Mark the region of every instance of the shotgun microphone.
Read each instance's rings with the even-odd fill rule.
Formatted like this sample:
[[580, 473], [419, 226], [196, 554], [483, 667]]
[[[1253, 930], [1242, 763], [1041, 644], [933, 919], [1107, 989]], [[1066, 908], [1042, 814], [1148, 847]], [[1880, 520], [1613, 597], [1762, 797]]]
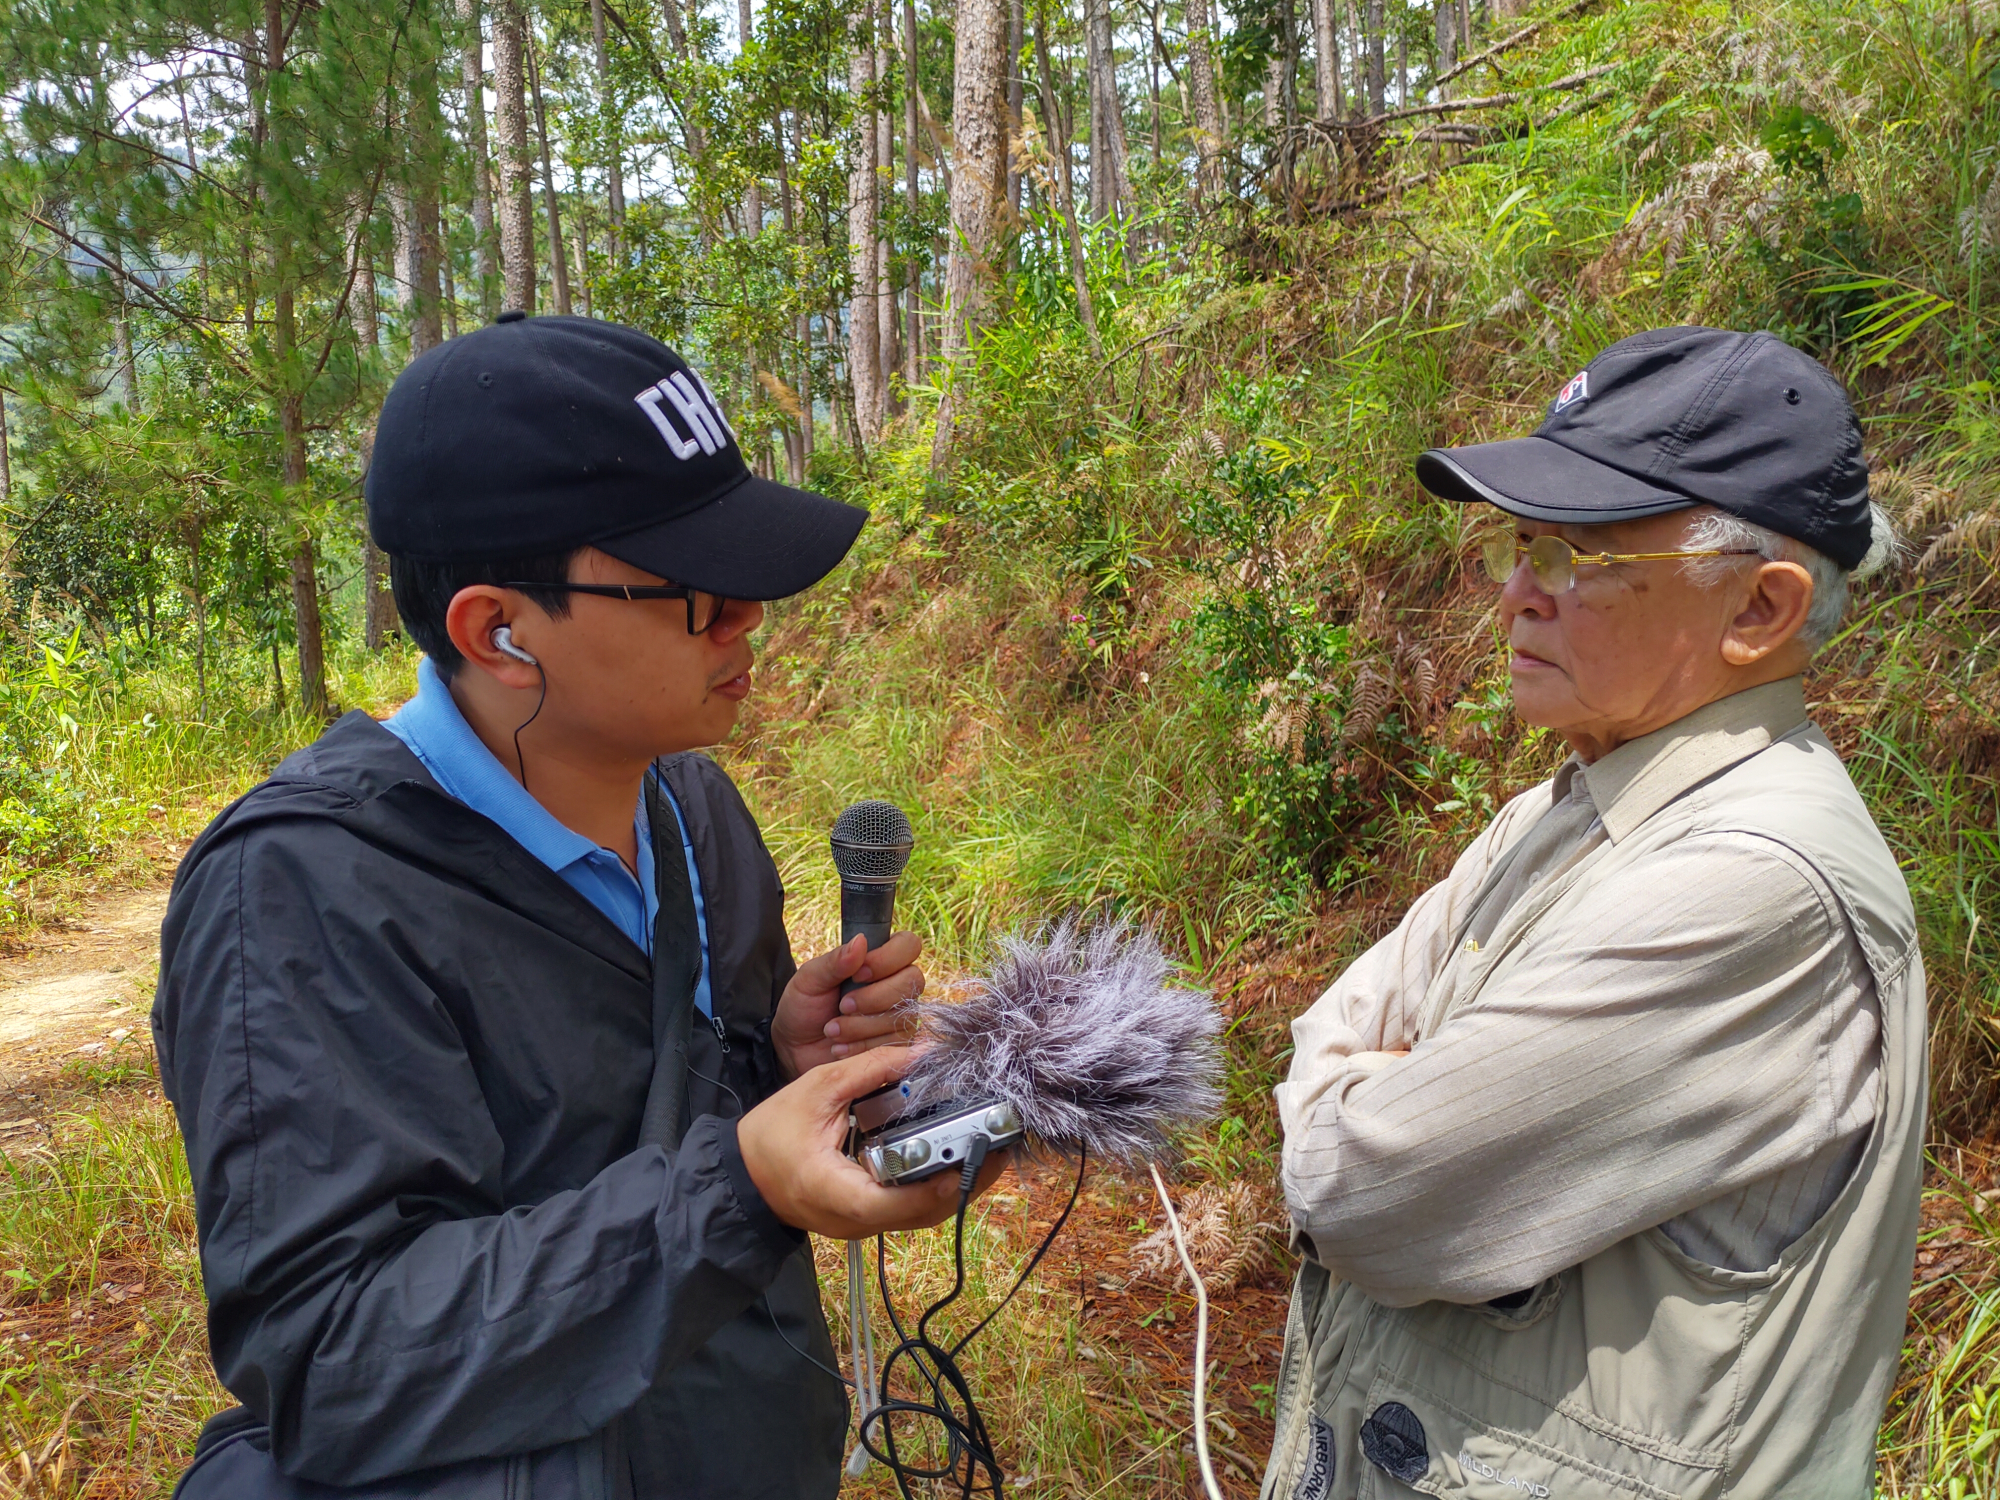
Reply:
[[897, 885], [914, 846], [913, 830], [907, 816], [891, 802], [868, 799], [848, 806], [839, 816], [829, 836], [833, 860], [841, 882], [841, 940], [843, 945], [862, 934], [870, 951], [881, 946], [891, 934]]

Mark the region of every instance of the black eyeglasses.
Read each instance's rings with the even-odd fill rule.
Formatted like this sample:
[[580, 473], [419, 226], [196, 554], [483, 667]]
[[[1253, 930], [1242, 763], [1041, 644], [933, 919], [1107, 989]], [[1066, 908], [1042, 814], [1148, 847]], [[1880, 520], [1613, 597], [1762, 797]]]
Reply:
[[604, 585], [515, 581], [502, 583], [498, 586], [526, 591], [540, 591], [580, 594], [634, 601], [679, 598], [686, 602], [688, 631], [691, 636], [697, 636], [707, 632], [721, 615], [727, 597], [681, 585]]

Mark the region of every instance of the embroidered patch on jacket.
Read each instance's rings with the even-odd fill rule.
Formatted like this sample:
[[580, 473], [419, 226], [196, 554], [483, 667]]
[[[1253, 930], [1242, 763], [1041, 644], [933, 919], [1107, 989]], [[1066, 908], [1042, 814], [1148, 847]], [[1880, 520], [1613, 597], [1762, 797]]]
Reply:
[[1412, 1483], [1425, 1474], [1430, 1464], [1425, 1431], [1417, 1415], [1403, 1403], [1391, 1401], [1378, 1406], [1372, 1415], [1362, 1423], [1359, 1433], [1364, 1455], [1381, 1469], [1405, 1483]]
[[1501, 1486], [1517, 1490], [1524, 1496], [1537, 1500], [1548, 1500], [1551, 1495], [1550, 1487], [1537, 1482], [1509, 1475], [1502, 1470], [1475, 1458], [1468, 1452], [1462, 1450], [1457, 1460], [1461, 1468]]
[[1293, 1500], [1325, 1500], [1330, 1493], [1335, 1473], [1333, 1429], [1315, 1411], [1309, 1414], [1310, 1424], [1308, 1453], [1305, 1464], [1293, 1493]]
[[1560, 392], [1551, 411], [1559, 412], [1575, 401], [1588, 399], [1587, 370], [1577, 374]]

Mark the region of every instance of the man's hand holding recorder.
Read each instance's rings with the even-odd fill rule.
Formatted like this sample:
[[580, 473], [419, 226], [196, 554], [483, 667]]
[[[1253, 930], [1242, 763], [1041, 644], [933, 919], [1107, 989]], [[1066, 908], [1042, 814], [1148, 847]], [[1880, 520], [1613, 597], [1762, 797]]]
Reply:
[[211, 1419], [178, 1493], [190, 1500], [326, 1495], [635, 1500], [736, 1495], [830, 1496], [837, 1491], [848, 1415], [805, 1232], [849, 1239], [940, 1223], [960, 1205], [960, 1172], [887, 1187], [848, 1153], [851, 1102], [897, 1080], [910, 1059], [904, 1006], [924, 989], [917, 938], [904, 933], [792, 962], [777, 871], [735, 786], [699, 749], [727, 736], [747, 695], [761, 603], [805, 590], [840, 563], [866, 519], [860, 510], [751, 475], [715, 396], [678, 355], [639, 332], [585, 319], [509, 316], [413, 361], [384, 403], [367, 488], [371, 534], [386, 553], [403, 626], [425, 653], [417, 697], [386, 724], [351, 713], [220, 816], [183, 861], [168, 910], [154, 1023], [163, 1079], [187, 1139], [217, 1375], [242, 1404]]

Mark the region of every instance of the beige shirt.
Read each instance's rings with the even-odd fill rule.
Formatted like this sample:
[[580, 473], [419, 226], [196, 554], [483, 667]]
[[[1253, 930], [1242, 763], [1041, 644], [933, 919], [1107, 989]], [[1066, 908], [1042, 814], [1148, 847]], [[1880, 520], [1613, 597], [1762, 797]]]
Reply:
[[1480, 1302], [1520, 1290], [1654, 1225], [1695, 1259], [1739, 1271], [1766, 1267], [1834, 1202], [1864, 1147], [1880, 1093], [1880, 1021], [1872, 979], [1838, 903], [1822, 878], [1788, 847], [1751, 833], [1692, 833], [1612, 873], [1555, 921], [1540, 922], [1517, 961], [1426, 1037], [1416, 1015], [1434, 976], [1544, 880], [1607, 840], [1617, 842], [1666, 805], [1749, 753], [1806, 725], [1801, 683], [1795, 677], [1722, 700], [1585, 766], [1574, 760], [1524, 798], [1549, 810], [1505, 849], [1490, 826], [1394, 932], [1357, 960], [1294, 1026], [1295, 1059], [1276, 1096], [1284, 1128], [1283, 1183], [1302, 1249], [1381, 1303]]

